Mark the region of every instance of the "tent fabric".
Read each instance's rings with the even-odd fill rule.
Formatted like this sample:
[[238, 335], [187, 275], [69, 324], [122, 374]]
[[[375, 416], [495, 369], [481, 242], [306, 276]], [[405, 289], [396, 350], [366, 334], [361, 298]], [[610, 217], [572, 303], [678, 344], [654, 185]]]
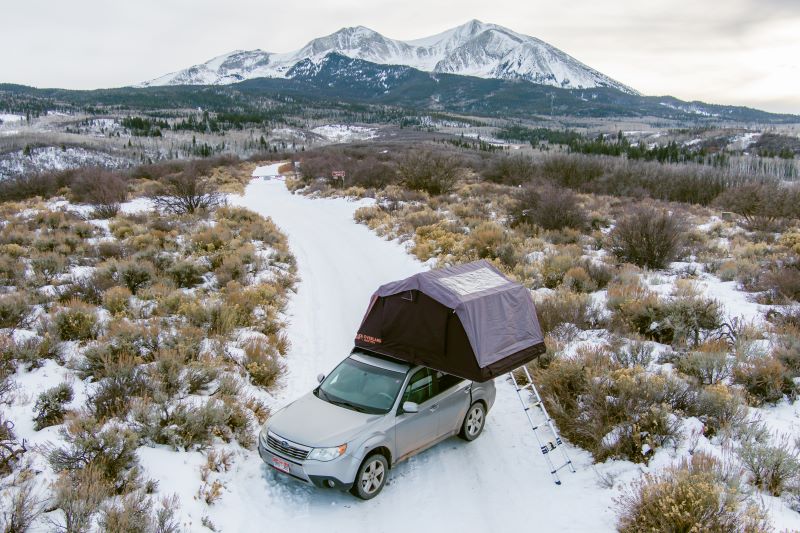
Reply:
[[525, 287], [508, 279], [486, 260], [425, 272], [381, 286], [374, 294], [356, 337], [356, 346], [402, 360], [426, 366], [468, 379], [483, 381], [522, 365], [544, 352], [544, 340], [530, 293]]

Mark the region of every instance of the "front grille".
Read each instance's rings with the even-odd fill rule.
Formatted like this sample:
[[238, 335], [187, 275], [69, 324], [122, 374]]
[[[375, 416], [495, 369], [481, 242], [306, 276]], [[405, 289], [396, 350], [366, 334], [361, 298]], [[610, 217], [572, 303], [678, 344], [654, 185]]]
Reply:
[[301, 461], [306, 459], [311, 450], [286, 440], [270, 432], [267, 437], [267, 444], [269, 448], [285, 456], [293, 458]]

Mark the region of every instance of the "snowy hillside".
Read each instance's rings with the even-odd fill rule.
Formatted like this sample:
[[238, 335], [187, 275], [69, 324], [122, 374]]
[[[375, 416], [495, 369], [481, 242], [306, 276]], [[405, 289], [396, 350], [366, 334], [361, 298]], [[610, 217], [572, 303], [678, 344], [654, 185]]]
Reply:
[[314, 39], [297, 51], [286, 53], [272, 53], [259, 50], [237, 51], [217, 57], [207, 62], [145, 82], [141, 86], [227, 84], [260, 77], [291, 77], [291, 68], [301, 61], [319, 62], [329, 54], [334, 53], [379, 64], [404, 65], [425, 71], [501, 79], [519, 79], [541, 84], [570, 89], [574, 88], [611, 87], [632, 94], [638, 94], [634, 90], [589, 67], [560, 50], [536, 38], [520, 34], [498, 25], [473, 20], [465, 24], [430, 37], [409, 41], [393, 40], [362, 26], [344, 28], [330, 35]]
[[63, 147], [48, 146], [32, 149], [28, 156], [21, 150], [1, 155], [0, 160], [0, 179], [22, 174], [49, 171], [56, 171], [89, 166], [99, 166], [109, 168], [120, 168], [129, 166], [133, 163], [129, 159], [104, 152], [77, 147]]

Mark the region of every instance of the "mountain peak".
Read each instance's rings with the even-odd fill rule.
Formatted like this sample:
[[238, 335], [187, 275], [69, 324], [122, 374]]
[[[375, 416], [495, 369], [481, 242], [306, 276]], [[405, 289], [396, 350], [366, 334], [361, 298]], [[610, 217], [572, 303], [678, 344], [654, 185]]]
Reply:
[[516, 79], [570, 89], [586, 89], [596, 87], [609, 87], [635, 94], [634, 90], [587, 66], [560, 50], [536, 38], [518, 33], [502, 26], [471, 19], [463, 24], [433, 36], [407, 41], [390, 39], [371, 29], [361, 25], [344, 27], [333, 33], [312, 40], [299, 50], [287, 53], [273, 54], [261, 50], [239, 51], [217, 57], [205, 63], [146, 82], [142, 85], [162, 85], [225, 84], [260, 77], [290, 77], [294, 67], [301, 63], [317, 63], [331, 53], [384, 65], [402, 65], [424, 71], [502, 79]]

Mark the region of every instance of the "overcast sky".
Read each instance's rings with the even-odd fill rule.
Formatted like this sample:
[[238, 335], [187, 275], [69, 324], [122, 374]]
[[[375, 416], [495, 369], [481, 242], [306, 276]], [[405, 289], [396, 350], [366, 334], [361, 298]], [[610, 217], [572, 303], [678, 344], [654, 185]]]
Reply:
[[47, 87], [84, 88], [111, 87], [132, 84], [195, 64], [236, 49], [261, 49], [276, 53], [295, 50], [314, 37], [329, 34], [345, 26], [364, 25], [394, 39], [412, 39], [434, 34], [475, 18], [543, 39], [594, 68], [648, 95], [670, 94], [683, 99], [750, 106], [778, 112], [800, 113], [800, 0], [571, 0], [562, 2], [537, 0], [309, 0], [276, 2], [261, 0], [139, 0], [128, 2], [109, 0], [3, 0], [1, 5], [0, 58], [0, 81]]

